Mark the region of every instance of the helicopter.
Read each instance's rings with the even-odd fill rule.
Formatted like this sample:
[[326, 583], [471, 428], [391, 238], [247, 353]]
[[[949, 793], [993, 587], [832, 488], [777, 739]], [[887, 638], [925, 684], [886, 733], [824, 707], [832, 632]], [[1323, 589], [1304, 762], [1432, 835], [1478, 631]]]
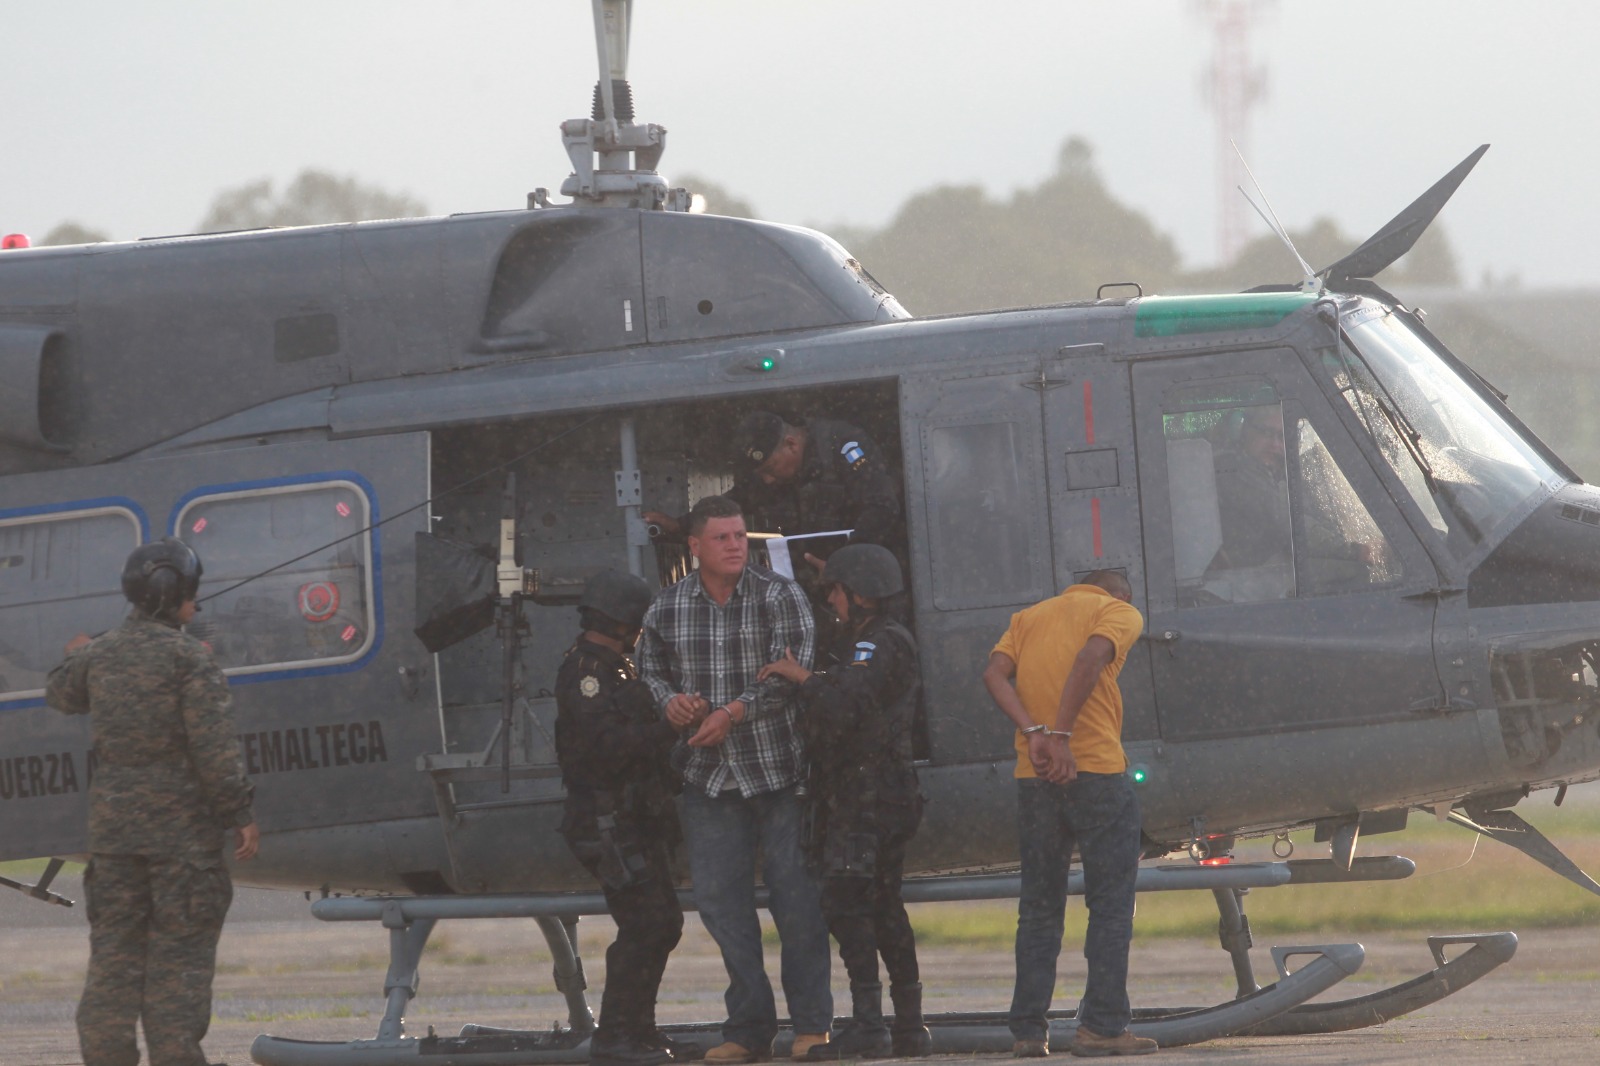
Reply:
[[[1529, 793], [1600, 778], [1597, 681], [1600, 492], [1587, 485], [1400, 301], [1371, 279], [1413, 245], [1488, 147], [1479, 148], [1351, 254], [1295, 283], [1232, 294], [1162, 297], [1114, 283], [1086, 302], [917, 319], [836, 241], [803, 228], [689, 212], [691, 197], [660, 175], [666, 130], [635, 118], [627, 71], [631, 2], [596, 0], [599, 76], [591, 115], [560, 126], [573, 169], [556, 200], [540, 188], [524, 210], [0, 252], [0, 860], [82, 855], [93, 752], [88, 724], [43, 706], [44, 679], [73, 635], [109, 629], [127, 609], [116, 580], [132, 546], [170, 533], [204, 558], [203, 613], [189, 630], [209, 644], [227, 674], [264, 844], [239, 883], [314, 892], [318, 918], [382, 922], [392, 949], [377, 1037], [329, 1045], [262, 1036], [256, 1062], [583, 1061], [591, 1025], [574, 928], [605, 904], [557, 834], [563, 792], [554, 755], [552, 683], [587, 574], [622, 566], [661, 586], [687, 572], [682, 552], [651, 533], [646, 509], [676, 512], [729, 484], [728, 430], [747, 409], [842, 418], [871, 431], [903, 488], [911, 622], [922, 652], [924, 700], [915, 739], [927, 814], [907, 860], [909, 901], [1015, 896], [1011, 730], [982, 691], [980, 669], [1011, 613], [1103, 568], [1125, 572], [1148, 626], [1122, 673], [1125, 742], [1144, 813], [1147, 857], [1186, 852], [1191, 861], [1142, 869], [1140, 890], [1211, 890], [1240, 994], [1216, 1008], [1136, 1012], [1134, 1030], [1171, 1046], [1233, 1033], [1319, 1033], [1373, 1024], [1443, 997], [1512, 957], [1512, 933], [1431, 938], [1435, 969], [1394, 989], [1335, 1003], [1304, 1004], [1361, 966], [1358, 944], [1275, 952], [1276, 982], [1257, 985], [1242, 898], [1249, 887], [1406, 877], [1409, 859], [1357, 854], [1361, 839], [1398, 830], [1419, 810], [1514, 846], [1592, 892], [1598, 886], [1511, 808]], [[426, 940], [439, 919], [534, 917], [549, 943], [571, 1023], [555, 1033], [471, 1027], [455, 1038], [404, 1034]], [[1270, 423], [1278, 426], [1274, 549], [1255, 556], [1234, 544], [1224, 462]], [[1229, 863], [1234, 841], [1313, 827], [1329, 858]], [[930, 1021], [941, 1053], [1010, 1047], [1002, 1018], [963, 1014]], [[53, 860], [29, 894], [55, 902]], [[782, 568], [787, 544], [770, 538], [766, 561]]]

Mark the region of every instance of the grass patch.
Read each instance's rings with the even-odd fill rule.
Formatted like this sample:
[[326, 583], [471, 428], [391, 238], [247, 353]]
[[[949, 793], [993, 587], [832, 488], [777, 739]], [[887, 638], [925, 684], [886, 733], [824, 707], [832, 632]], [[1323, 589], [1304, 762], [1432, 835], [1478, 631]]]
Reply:
[[[1308, 933], [1354, 934], [1392, 930], [1441, 933], [1564, 928], [1600, 924], [1600, 899], [1504, 845], [1484, 838], [1475, 847], [1473, 834], [1429, 819], [1402, 834], [1363, 838], [1359, 854], [1399, 853], [1415, 860], [1418, 872], [1401, 881], [1292, 886], [1252, 890], [1244, 903], [1258, 938]], [[1016, 902], [999, 900], [954, 904], [919, 904], [909, 908], [919, 946], [992, 950], [1009, 948], [1015, 938]], [[1140, 938], [1215, 937], [1219, 914], [1209, 891], [1147, 892], [1138, 896], [1135, 935]], [[1600, 812], [1585, 811], [1562, 830], [1545, 830], [1581, 868], [1600, 872], [1600, 832], [1583, 831], [1589, 824], [1600, 828]], [[1081, 898], [1069, 899], [1064, 929], [1068, 944], [1082, 939], [1087, 917]], [[1263, 861], [1272, 858], [1264, 842], [1250, 842], [1239, 849], [1238, 861]], [[1296, 858], [1324, 857], [1328, 847], [1311, 842], [1309, 833], [1297, 840]]]
[[499, 961], [482, 952], [466, 952], [464, 953], [447, 953], [437, 956], [434, 961], [439, 964], [458, 966], [478, 966], [487, 965], [494, 961]]
[[[28, 859], [0, 862], [0, 876], [33, 884], [44, 871], [51, 860], [47, 858], [32, 858]], [[72, 861], [67, 861], [58, 876], [81, 874], [84, 864]]]
[[358, 1018], [371, 1017], [371, 1012], [366, 1010], [358, 1010], [346, 1005], [322, 1009], [278, 1012], [264, 1011], [247, 1011], [241, 1016], [244, 1021], [263, 1023], [315, 1020]]

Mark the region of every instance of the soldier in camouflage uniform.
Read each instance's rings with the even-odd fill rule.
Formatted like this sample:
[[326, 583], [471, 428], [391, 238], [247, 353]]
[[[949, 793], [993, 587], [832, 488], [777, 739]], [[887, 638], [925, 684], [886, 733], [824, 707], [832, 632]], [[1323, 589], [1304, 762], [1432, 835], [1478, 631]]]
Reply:
[[251, 806], [252, 787], [243, 775], [226, 681], [207, 647], [180, 630], [195, 612], [201, 564], [187, 544], [170, 537], [134, 550], [124, 567], [123, 591], [135, 608], [120, 626], [92, 641], [76, 638], [67, 657], [48, 677], [47, 702], [62, 713], [90, 715], [96, 756], [89, 811], [89, 864], [84, 877], [92, 952], [77, 1021], [84, 1066], [138, 1066], [135, 1026], [141, 1019], [151, 1059], [158, 1066], [205, 1066], [200, 1043], [209, 1026], [216, 948], [233, 889], [222, 851], [227, 828], [240, 831], [235, 859], [253, 858], [260, 841]]
[[589, 578], [580, 608], [581, 634], [560, 666], [555, 687], [558, 710], [555, 736], [558, 758], [567, 792], [562, 831], [574, 854], [600, 883], [618, 935], [606, 954], [606, 978], [598, 1027], [591, 1040], [590, 1061], [593, 1066], [651, 1066], [696, 1057], [694, 1046], [670, 1040], [656, 1028], [656, 997], [668, 957], [680, 938], [684, 918], [674, 888], [668, 850], [681, 837], [667, 760], [678, 733], [656, 713], [654, 700], [629, 657], [652, 597], [648, 584], [637, 576], [608, 569]]

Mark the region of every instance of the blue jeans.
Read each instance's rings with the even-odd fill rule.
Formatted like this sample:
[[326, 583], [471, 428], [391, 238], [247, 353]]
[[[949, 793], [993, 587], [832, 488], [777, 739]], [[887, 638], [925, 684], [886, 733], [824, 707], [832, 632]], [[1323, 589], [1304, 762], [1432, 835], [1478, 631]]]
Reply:
[[766, 970], [754, 892], [756, 853], [763, 855], [762, 877], [770, 892], [769, 906], [781, 939], [781, 981], [795, 1032], [828, 1033], [833, 1020], [830, 938], [821, 912], [819, 884], [805, 865], [799, 844], [800, 808], [792, 787], [747, 798], [732, 790], [712, 797], [690, 784], [682, 795], [683, 824], [695, 899], [702, 921], [719, 946], [730, 981], [725, 997], [727, 1016], [722, 1038], [761, 1051], [768, 1050], [779, 1029], [774, 998]]
[[1074, 782], [1063, 787], [1040, 779], [1018, 779], [1021, 889], [1015, 950], [1016, 976], [1009, 1024], [1015, 1039], [1044, 1040], [1048, 1032], [1047, 1013], [1053, 996], [1062, 938], [1070, 861], [1075, 845], [1082, 859], [1089, 919], [1083, 949], [1086, 965], [1085, 991], [1076, 1016], [1079, 1024], [1103, 1036], [1117, 1036], [1127, 1028], [1132, 1017], [1126, 987], [1135, 897], [1135, 881], [1141, 848], [1141, 814], [1133, 786], [1124, 774], [1080, 773]]

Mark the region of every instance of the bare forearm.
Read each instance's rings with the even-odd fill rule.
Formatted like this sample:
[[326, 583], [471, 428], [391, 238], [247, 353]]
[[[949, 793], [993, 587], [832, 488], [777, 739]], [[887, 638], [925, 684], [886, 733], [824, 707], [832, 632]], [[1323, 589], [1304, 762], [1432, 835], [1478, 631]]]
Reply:
[[1098, 636], [1092, 637], [1076, 657], [1062, 690], [1057, 710], [1054, 730], [1061, 732], [1071, 732], [1079, 713], [1098, 683], [1102, 672], [1111, 659], [1109, 642]]
[[1036, 724], [1021, 703], [1014, 687], [1008, 677], [991, 669], [985, 671], [983, 678], [984, 684], [996, 706], [1020, 729], [1026, 728]]

